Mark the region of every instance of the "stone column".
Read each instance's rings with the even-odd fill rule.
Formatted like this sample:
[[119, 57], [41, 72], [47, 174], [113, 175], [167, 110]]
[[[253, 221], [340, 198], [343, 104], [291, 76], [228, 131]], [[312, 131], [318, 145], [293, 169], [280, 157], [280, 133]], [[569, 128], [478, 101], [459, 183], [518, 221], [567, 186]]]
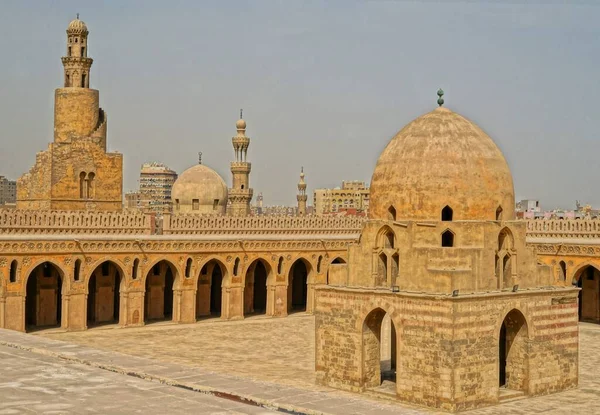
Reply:
[[179, 318], [177, 321], [180, 323], [192, 323], [196, 322], [196, 291], [195, 287], [191, 286], [177, 291], [179, 300]]
[[61, 327], [65, 328], [69, 331], [79, 331], [87, 329], [87, 304], [88, 294], [82, 293], [73, 293], [71, 294], [63, 295], [63, 306]]
[[134, 289], [128, 291], [127, 300], [128, 308], [125, 310], [126, 314], [126, 326], [144, 326], [144, 310], [145, 290], [141, 289]]
[[288, 315], [288, 288], [286, 282], [277, 283], [274, 288], [274, 295], [275, 299], [274, 306], [274, 316], [279, 317], [284, 317]]

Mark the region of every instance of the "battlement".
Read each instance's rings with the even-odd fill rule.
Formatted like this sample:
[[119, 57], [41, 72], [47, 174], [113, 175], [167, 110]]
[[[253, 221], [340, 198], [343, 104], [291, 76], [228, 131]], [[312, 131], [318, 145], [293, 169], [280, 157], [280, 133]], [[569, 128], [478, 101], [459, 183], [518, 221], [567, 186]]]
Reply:
[[136, 212], [129, 212], [63, 211], [31, 210], [6, 210], [0, 210], [0, 234], [152, 234], [154, 226], [154, 216]]
[[527, 226], [526, 231], [528, 237], [563, 238], [600, 238], [600, 220], [594, 219], [589, 219], [545, 220], [541, 219], [539, 220], [526, 220]]
[[176, 214], [174, 215], [165, 215], [163, 223], [163, 234], [240, 234], [244, 235], [261, 234], [328, 234], [351, 235], [358, 237], [365, 219], [360, 217], [295, 216], [254, 216], [244, 217], [208, 216], [189, 214]]

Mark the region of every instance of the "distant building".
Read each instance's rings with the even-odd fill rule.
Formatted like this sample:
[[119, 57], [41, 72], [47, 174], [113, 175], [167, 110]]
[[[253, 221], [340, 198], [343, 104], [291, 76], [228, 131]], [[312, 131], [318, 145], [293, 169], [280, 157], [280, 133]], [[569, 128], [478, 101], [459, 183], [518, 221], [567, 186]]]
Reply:
[[[172, 211], [171, 195], [172, 187], [178, 176], [176, 172], [170, 169], [165, 164], [154, 162], [150, 163], [145, 163], [141, 166], [139, 185], [139, 196], [138, 207], [146, 211], [153, 211], [160, 213], [165, 210]], [[136, 196], [131, 196], [131, 200], [135, 200]]]
[[16, 181], [9, 181], [5, 176], [0, 176], [0, 205], [14, 205], [16, 202]]
[[141, 195], [139, 191], [130, 191], [125, 194], [125, 209], [140, 209], [141, 207]]
[[328, 189], [315, 189], [313, 199], [314, 213], [318, 215], [337, 214], [341, 213], [363, 215], [368, 214], [369, 204], [369, 188], [364, 181], [342, 181], [342, 188]]

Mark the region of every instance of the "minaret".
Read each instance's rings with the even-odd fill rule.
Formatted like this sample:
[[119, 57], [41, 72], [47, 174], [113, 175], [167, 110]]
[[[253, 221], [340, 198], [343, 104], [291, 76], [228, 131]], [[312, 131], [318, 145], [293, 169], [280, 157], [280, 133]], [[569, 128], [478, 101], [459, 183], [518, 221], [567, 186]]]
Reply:
[[298, 215], [302, 216], [306, 215], [307, 200], [306, 189], [307, 186], [304, 179], [305, 175], [303, 171], [303, 166], [301, 169], [300, 180], [298, 184], [298, 192], [297, 196], [298, 208]]
[[89, 31], [85, 23], [78, 17], [70, 22], [66, 31], [67, 37], [67, 54], [61, 59], [64, 69], [64, 88], [58, 88], [55, 92], [54, 141], [59, 144], [72, 143], [81, 138], [91, 138], [106, 152], [106, 139], [107, 119], [106, 114], [99, 106], [99, 91], [90, 88], [90, 72], [93, 61], [88, 55], [88, 49], [87, 44]]
[[242, 117], [242, 112], [240, 109], [240, 118], [236, 123], [237, 135], [231, 138], [235, 154], [235, 161], [231, 162], [232, 182], [232, 188], [229, 189], [229, 200], [231, 203], [231, 209], [230, 211], [232, 216], [245, 216], [250, 214], [250, 204], [253, 194], [253, 190], [249, 186], [249, 176], [251, 169], [251, 163], [247, 162], [247, 151], [249, 146], [250, 140], [245, 134], [246, 124]]
[[87, 27], [83, 21], [79, 20], [79, 14], [77, 14], [77, 18], [70, 23], [67, 29], [67, 55], [61, 58], [64, 68], [64, 87], [89, 88], [89, 84], [90, 70], [94, 59], [87, 57], [87, 38], [89, 33]]

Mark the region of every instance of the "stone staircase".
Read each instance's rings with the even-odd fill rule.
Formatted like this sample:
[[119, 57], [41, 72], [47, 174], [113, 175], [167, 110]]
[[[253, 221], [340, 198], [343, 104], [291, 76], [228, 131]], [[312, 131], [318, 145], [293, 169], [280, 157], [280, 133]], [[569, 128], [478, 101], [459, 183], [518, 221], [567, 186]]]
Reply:
[[500, 403], [504, 403], [510, 401], [517, 400], [525, 397], [525, 393], [521, 391], [513, 390], [504, 388], [500, 388], [499, 391], [499, 401]]

